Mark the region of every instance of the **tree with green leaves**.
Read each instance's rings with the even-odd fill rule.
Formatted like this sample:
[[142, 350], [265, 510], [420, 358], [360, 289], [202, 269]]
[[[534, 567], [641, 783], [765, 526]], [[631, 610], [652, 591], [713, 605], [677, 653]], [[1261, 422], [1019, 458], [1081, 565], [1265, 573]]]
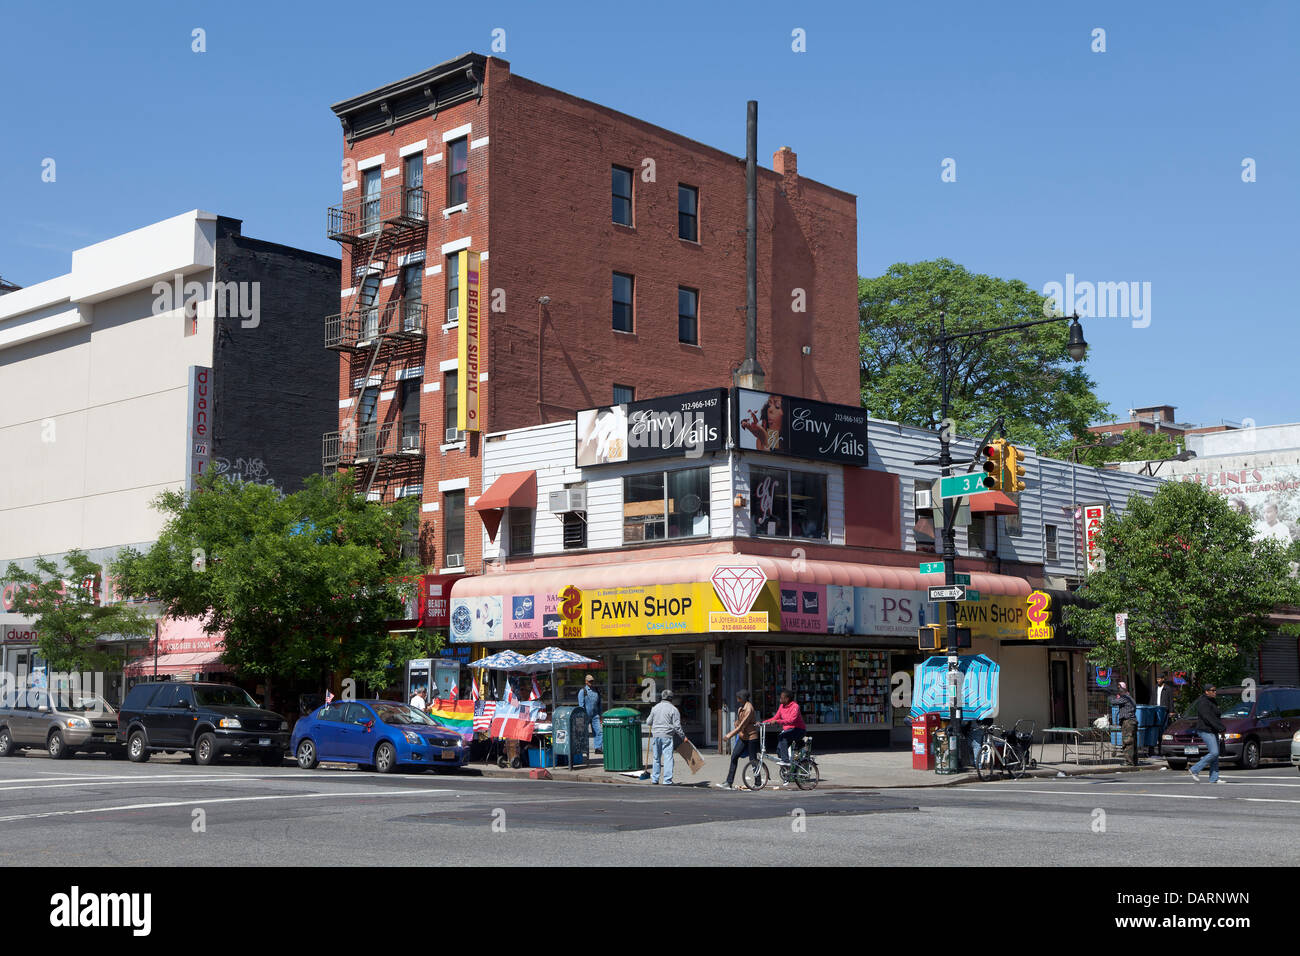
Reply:
[[124, 654], [121, 646], [110, 648], [101, 643], [105, 637], [146, 638], [154, 635], [154, 621], [140, 609], [121, 604], [101, 604], [96, 598], [102, 586], [102, 567], [79, 550], [73, 550], [64, 555], [62, 571], [51, 559], [36, 559], [34, 571], [26, 570], [11, 562], [5, 572], [4, 583], [15, 584], [15, 611], [33, 616], [39, 653], [52, 671], [77, 672], [120, 669]]
[[1080, 593], [1086, 604], [1064, 608], [1065, 622], [1082, 638], [1095, 645], [1089, 655], [1092, 662], [1125, 670], [1126, 647], [1115, 638], [1115, 614], [1127, 612], [1127, 638], [1131, 643], [1135, 668], [1153, 664], [1162, 670], [1185, 671], [1197, 688], [1208, 682], [1227, 686], [1244, 676], [1247, 655], [1256, 650], [1267, 634], [1269, 614], [1279, 607], [1300, 603], [1300, 592], [1288, 562], [1300, 559], [1300, 543], [1286, 548], [1274, 541], [1254, 541], [1250, 517], [1233, 511], [1225, 500], [1193, 482], [1168, 482], [1150, 499], [1134, 493], [1122, 517], [1110, 512], [1100, 529], [1105, 569], [1091, 573]]
[[205, 477], [191, 496], [177, 490], [161, 493], [154, 506], [170, 517], [154, 545], [144, 554], [127, 548], [112, 566], [121, 586], [132, 594], [147, 594], [162, 602], [168, 616], [203, 617], [208, 633], [223, 633], [222, 661], [237, 672], [262, 678], [268, 703], [273, 679], [312, 678], [336, 671], [364, 683], [384, 675], [406, 645], [390, 640], [384, 623], [405, 616], [402, 607], [421, 568], [404, 553], [405, 527], [415, 514], [414, 498], [381, 505], [355, 493], [351, 475], [345, 471], [332, 476], [308, 476], [301, 491], [286, 495], [267, 485], [231, 482], [218, 477]]
[[[948, 333], [968, 332], [1045, 318], [1045, 298], [1021, 281], [974, 274], [947, 258], [917, 263], [895, 263], [882, 277], [859, 278], [861, 401], [871, 415], [934, 431], [940, 427], [941, 397], [939, 335], [939, 315], [944, 314]], [[999, 414], [1005, 416], [1007, 438], [1044, 452], [1083, 438], [1089, 425], [1108, 416], [1107, 407], [1094, 392], [1095, 383], [1067, 356], [1068, 322], [1062, 321], [1004, 334], [965, 338], [950, 345], [950, 416], [958, 434], [981, 435]]]
[[[1073, 449], [1075, 459], [1080, 463], [1098, 467], [1109, 462], [1154, 461], [1170, 459], [1183, 451], [1183, 446], [1166, 431], [1155, 431], [1149, 432], [1138, 429], [1133, 429], [1111, 436], [1089, 433], [1083, 446]], [[1060, 449], [1060, 458], [1070, 457], [1071, 449]]]

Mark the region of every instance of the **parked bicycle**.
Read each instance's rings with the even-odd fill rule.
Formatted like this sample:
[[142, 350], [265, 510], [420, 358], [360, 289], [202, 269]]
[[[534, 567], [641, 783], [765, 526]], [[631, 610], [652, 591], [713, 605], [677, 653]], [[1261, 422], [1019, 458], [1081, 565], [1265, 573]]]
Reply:
[[976, 758], [976, 772], [981, 782], [995, 779], [1000, 772], [1016, 780], [1023, 777], [1038, 764], [1031, 756], [1032, 742], [1035, 725], [1034, 720], [1020, 719], [1008, 734], [1002, 726], [990, 725], [984, 733], [984, 739]]
[[819, 768], [813, 756], [812, 737], [806, 733], [801, 742], [790, 747], [790, 762], [783, 761], [766, 751], [766, 724], [759, 723], [759, 750], [757, 762], [747, 762], [742, 775], [743, 781], [748, 789], [756, 791], [762, 789], [770, 779], [767, 760], [777, 765], [778, 774], [783, 784], [793, 783], [801, 790], [813, 790], [820, 781]]

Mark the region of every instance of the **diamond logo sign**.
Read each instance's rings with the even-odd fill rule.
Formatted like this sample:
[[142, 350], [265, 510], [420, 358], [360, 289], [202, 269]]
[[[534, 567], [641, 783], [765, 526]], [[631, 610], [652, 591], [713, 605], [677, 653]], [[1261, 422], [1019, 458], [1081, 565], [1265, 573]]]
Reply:
[[710, 631], [765, 631], [769, 628], [767, 611], [752, 612], [753, 605], [767, 582], [767, 577], [762, 568], [752, 565], [742, 566], [723, 566], [716, 568], [711, 578], [716, 593], [727, 612], [710, 612]]

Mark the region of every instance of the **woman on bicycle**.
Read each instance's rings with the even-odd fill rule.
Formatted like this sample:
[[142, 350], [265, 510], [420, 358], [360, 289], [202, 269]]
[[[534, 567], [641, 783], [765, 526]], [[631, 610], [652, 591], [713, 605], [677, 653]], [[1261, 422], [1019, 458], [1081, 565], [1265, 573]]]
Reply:
[[789, 749], [792, 743], [797, 744], [802, 741], [806, 728], [798, 705], [791, 691], [783, 690], [780, 695], [780, 705], [774, 716], [763, 722], [764, 724], [777, 723], [782, 727], [778, 739], [778, 754], [781, 762], [788, 764], [790, 760]]

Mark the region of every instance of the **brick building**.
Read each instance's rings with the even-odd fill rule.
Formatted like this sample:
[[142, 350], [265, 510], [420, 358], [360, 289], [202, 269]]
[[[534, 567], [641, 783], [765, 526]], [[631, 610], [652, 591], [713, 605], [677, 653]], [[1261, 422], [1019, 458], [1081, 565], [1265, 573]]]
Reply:
[[[581, 409], [693, 389], [729, 385], [745, 348], [745, 169], [743, 160], [650, 124], [512, 74], [506, 60], [468, 54], [333, 106], [344, 130], [342, 201], [329, 210], [329, 234], [343, 245], [343, 276], [339, 310], [326, 319], [326, 346], [339, 352], [339, 426], [324, 437], [324, 467], [353, 467], [370, 498], [421, 497], [420, 560], [437, 573], [481, 570], [483, 537], [473, 503], [482, 490], [482, 435], [572, 418]], [[799, 176], [794, 152], [784, 147], [758, 176], [758, 352], [770, 389], [845, 404], [858, 405], [855, 197]]]

